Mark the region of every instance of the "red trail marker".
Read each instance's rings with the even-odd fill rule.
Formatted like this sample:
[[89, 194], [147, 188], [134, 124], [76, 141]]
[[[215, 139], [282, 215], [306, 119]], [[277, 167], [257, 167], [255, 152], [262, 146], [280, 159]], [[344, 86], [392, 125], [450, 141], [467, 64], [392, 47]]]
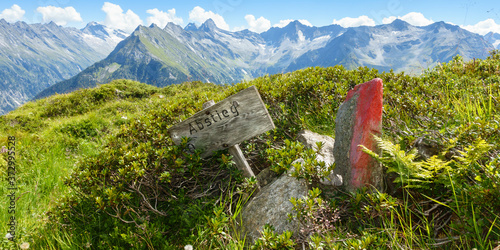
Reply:
[[376, 78], [368, 82], [358, 85], [347, 94], [346, 99], [339, 108], [336, 119], [336, 123], [334, 155], [336, 163], [335, 173], [343, 176], [343, 184], [347, 190], [352, 191], [365, 186], [373, 186], [378, 189], [381, 189], [383, 184], [382, 167], [370, 156], [362, 151], [359, 145], [363, 145], [374, 152], [378, 151], [373, 135], [380, 136], [382, 128], [383, 86], [382, 79]]

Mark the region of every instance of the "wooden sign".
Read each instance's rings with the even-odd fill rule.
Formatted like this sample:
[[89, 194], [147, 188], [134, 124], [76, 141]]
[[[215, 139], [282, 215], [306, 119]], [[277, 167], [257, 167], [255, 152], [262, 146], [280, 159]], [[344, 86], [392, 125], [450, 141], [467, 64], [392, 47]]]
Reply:
[[192, 138], [188, 145], [188, 149], [192, 152], [196, 149], [203, 150], [202, 158], [217, 150], [225, 149], [258, 135], [275, 128], [274, 124], [255, 86], [252, 86], [219, 102], [195, 114], [186, 120], [172, 126], [169, 130], [172, 140], [179, 145], [183, 136]]

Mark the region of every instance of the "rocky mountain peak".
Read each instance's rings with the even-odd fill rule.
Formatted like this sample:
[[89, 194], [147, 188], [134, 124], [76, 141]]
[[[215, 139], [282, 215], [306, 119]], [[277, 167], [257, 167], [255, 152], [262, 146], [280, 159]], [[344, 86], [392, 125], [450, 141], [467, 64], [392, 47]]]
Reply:
[[[401, 20], [396, 20], [392, 23], [373, 27], [342, 28], [336, 24], [322, 27], [310, 27], [298, 21], [292, 21], [284, 27], [274, 27], [260, 34], [248, 31], [231, 32], [219, 29], [212, 19], [208, 19], [199, 27], [192, 23], [183, 28], [171, 22], [162, 29], [155, 29], [156, 25], [149, 27], [139, 26], [129, 38], [123, 40], [128, 34], [119, 37], [119, 31], [94, 22], [89, 23], [82, 31], [72, 28], [58, 26], [54, 23], [44, 24], [27, 24], [21, 21], [10, 25], [4, 20], [0, 20], [0, 27], [9, 38], [3, 40], [14, 43], [10, 47], [21, 46], [25, 52], [22, 62], [11, 60], [16, 57], [8, 54], [6, 58], [14, 65], [25, 65], [45, 59], [44, 65], [56, 65], [65, 71], [56, 71], [52, 69], [50, 78], [41, 80], [37, 75], [31, 80], [22, 83], [29, 87], [35, 82], [40, 82], [37, 91], [61, 79], [60, 75], [69, 80], [51, 86], [46, 92], [47, 95], [95, 85], [96, 81], [107, 82], [117, 78], [128, 78], [160, 86], [194, 80], [218, 83], [231, 83], [267, 74], [286, 72], [313, 66], [322, 66], [326, 67], [341, 64], [348, 68], [366, 66], [385, 71], [392, 69], [396, 71], [418, 69], [422, 70], [422, 65], [431, 66], [436, 63], [448, 61], [458, 53], [465, 58], [485, 58], [489, 50], [494, 49], [491, 44], [500, 45], [498, 38], [485, 41], [484, 37], [464, 30], [459, 27], [442, 22], [422, 27], [413, 26]], [[46, 55], [41, 53], [47, 50], [44, 42], [28, 42], [39, 37], [61, 47], [48, 48], [56, 51]], [[17, 82], [22, 73], [14, 72], [9, 75], [0, 66], [0, 73], [4, 72], [10, 83]], [[26, 99], [11, 99], [7, 103], [23, 103]], [[21, 50], [8, 47], [4, 51], [16, 53]], [[40, 70], [40, 74], [47, 75], [46, 71]], [[17, 95], [27, 93], [27, 88]], [[75, 60], [85, 63], [74, 64]], [[99, 62], [86, 69], [93, 62]], [[30, 92], [28, 98], [35, 94]], [[461, 44], [457, 51], [457, 43]]]
[[293, 27], [297, 28], [304, 27], [307, 25], [302, 24], [299, 20], [295, 20], [291, 22], [285, 27]]
[[100, 37], [100, 38], [104, 36], [109, 36], [109, 33], [106, 31], [105, 26], [102, 25], [96, 22], [89, 22], [81, 31], [87, 34], [94, 35]]
[[476, 34], [471, 33], [468, 31], [459, 27], [460, 26], [450, 24], [443, 21], [439, 21], [424, 27], [431, 31], [435, 32], [433, 33], [438, 33], [442, 31], [443, 30], [447, 30], [453, 32], [459, 32], [463, 34], [465, 32], [475, 36]]
[[92, 21], [88, 23], [84, 29], [89, 27], [96, 26], [100, 25], [100, 24], [94, 21]]
[[496, 33], [490, 32], [483, 36], [485, 40], [491, 43], [496, 49], [500, 49], [500, 34], [498, 33]]
[[180, 34], [184, 31], [182, 27], [172, 22], [169, 22], [164, 28], [164, 30], [172, 34]]
[[195, 23], [190, 23], [186, 26], [185, 26], [184, 30], [189, 31], [194, 31], [198, 30], [198, 28]]
[[202, 30], [208, 32], [212, 32], [218, 29], [218, 28], [215, 23], [212, 19], [208, 19], [200, 26], [199, 30]]
[[47, 27], [52, 28], [56, 28], [61, 27], [54, 22], [55, 21], [50, 21], [47, 25]]
[[274, 27], [265, 32], [261, 33], [262, 37], [271, 44], [278, 44], [287, 39], [291, 41], [297, 41], [301, 39], [313, 39], [314, 33], [319, 28], [307, 26], [303, 24], [300, 21], [296, 20], [289, 23], [283, 28]]
[[132, 36], [136, 35], [135, 36], [139, 35], [137, 34], [139, 31], [139, 34], [143, 32], [146, 29], [148, 29], [148, 27], [142, 25], [138, 25], [136, 29], [131, 33], [131, 37]]
[[391, 24], [390, 22], [390, 26], [396, 30], [400, 31], [407, 30], [411, 25], [407, 22], [403, 20], [399, 19], [395, 19]]

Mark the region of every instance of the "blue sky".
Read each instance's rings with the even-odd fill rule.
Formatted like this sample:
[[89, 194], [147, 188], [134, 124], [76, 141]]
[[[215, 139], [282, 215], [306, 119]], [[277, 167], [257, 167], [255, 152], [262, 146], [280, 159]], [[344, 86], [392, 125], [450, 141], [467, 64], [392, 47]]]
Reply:
[[316, 26], [325, 26], [334, 23], [347, 27], [366, 25], [377, 25], [390, 22], [396, 18], [402, 19], [414, 25], [423, 26], [438, 21], [443, 21], [459, 25], [469, 30], [483, 35], [490, 31], [500, 33], [500, 5], [497, 0], [476, 1], [470, 0], [447, 1], [441, 0], [385, 0], [381, 1], [373, 0], [330, 1], [266, 0], [208, 0], [196, 1], [186, 0], [180, 1], [158, 0], [114, 0], [104, 1], [88, 0], [84, 1], [78, 0], [0, 0], [0, 18], [5, 18], [8, 22], [23, 21], [30, 23], [43, 23], [53, 21], [60, 25], [81, 28], [91, 21], [95, 21], [113, 28], [118, 28], [130, 32], [139, 24], [148, 25], [155, 23], [162, 28], [168, 21], [184, 26], [191, 22], [199, 24], [209, 18], [213, 19], [220, 28], [233, 31], [244, 29], [249, 29], [256, 32], [262, 32], [274, 26], [284, 26], [291, 20], [301, 20], [304, 24]]

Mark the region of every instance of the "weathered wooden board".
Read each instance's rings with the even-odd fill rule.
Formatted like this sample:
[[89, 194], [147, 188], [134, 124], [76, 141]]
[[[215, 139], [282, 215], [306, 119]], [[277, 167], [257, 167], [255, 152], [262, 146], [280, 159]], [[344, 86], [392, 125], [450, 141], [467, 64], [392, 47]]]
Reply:
[[275, 128], [274, 124], [255, 86], [252, 86], [215, 104], [195, 114], [189, 118], [171, 127], [169, 132], [174, 143], [180, 144], [182, 137], [190, 137], [191, 141], [188, 145], [188, 149], [192, 151], [199, 149], [204, 150], [202, 156], [205, 157], [217, 150], [228, 148], [236, 144]]

